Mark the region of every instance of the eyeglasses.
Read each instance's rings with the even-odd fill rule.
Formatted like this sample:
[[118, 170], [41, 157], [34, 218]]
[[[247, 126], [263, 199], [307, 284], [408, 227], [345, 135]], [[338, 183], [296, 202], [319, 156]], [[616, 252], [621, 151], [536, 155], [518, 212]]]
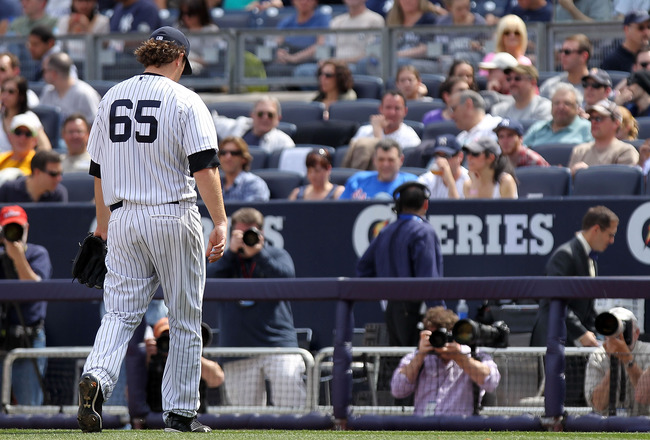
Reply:
[[582, 84], [583, 88], [587, 88], [600, 89], [605, 87], [607, 87], [603, 84], [588, 82], [583, 82]]
[[318, 75], [318, 77], [332, 78], [335, 77], [335, 73], [325, 72], [319, 72]]
[[262, 118], [262, 117], [266, 116], [270, 119], [272, 119], [275, 117], [275, 113], [271, 112], [258, 111], [256, 114], [258, 118]]
[[650, 64], [650, 62], [642, 62], [638, 63], [643, 69], [646, 69]]
[[13, 95], [18, 93], [18, 90], [16, 89], [3, 88], [1, 91], [1, 92], [6, 93]]
[[55, 178], [59, 176], [63, 174], [62, 173], [61, 171], [53, 171], [45, 170], [45, 173], [54, 178]]
[[221, 150], [218, 152], [218, 156], [223, 156], [230, 155], [235, 157], [244, 155], [243, 154], [243, 152], [238, 150]]
[[567, 55], [567, 56], [572, 54], [573, 53], [579, 53], [583, 51], [579, 49], [561, 49], [559, 52], [562, 54]]
[[512, 34], [514, 34], [516, 36], [521, 36], [521, 32], [518, 30], [505, 30], [504, 33], [505, 36], [509, 36]]
[[19, 128], [13, 131], [14, 135], [19, 136], [24, 136], [28, 137], [28, 138], [33, 136], [33, 135], [32, 131], [28, 130], [24, 130]]
[[650, 24], [637, 24], [637, 29], [642, 32], [646, 30], [650, 29]]
[[478, 157], [484, 153], [482, 152], [478, 152], [468, 151], [467, 149], [466, 154], [473, 157]]
[[595, 122], [599, 123], [605, 121], [606, 119], [610, 119], [609, 117], [598, 115], [600, 116], [590, 116], [589, 120]]

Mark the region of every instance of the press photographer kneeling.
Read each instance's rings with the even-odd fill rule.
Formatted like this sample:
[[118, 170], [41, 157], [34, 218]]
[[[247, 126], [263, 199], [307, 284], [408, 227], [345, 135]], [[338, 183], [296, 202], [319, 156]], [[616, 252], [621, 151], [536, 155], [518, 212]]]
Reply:
[[[403, 357], [393, 375], [391, 383], [391, 392], [395, 398], [404, 398], [414, 393], [414, 415], [472, 415], [475, 407], [474, 383], [479, 387], [479, 401], [485, 393], [494, 391], [499, 384], [500, 376], [496, 363], [487, 355], [476, 352], [473, 357], [469, 345], [462, 345], [452, 339], [452, 330], [458, 321], [458, 316], [452, 311], [440, 306], [428, 309], [423, 320], [424, 329], [420, 333], [420, 338], [417, 350]], [[495, 328], [502, 339], [501, 330]], [[466, 324], [469, 320], [463, 320], [461, 324]], [[470, 339], [467, 341], [473, 343], [477, 342]]]
[[[52, 265], [47, 251], [44, 247], [27, 242], [29, 226], [26, 212], [18, 205], [3, 207], [0, 211], [0, 279], [10, 279], [30, 281], [39, 281], [50, 278], [52, 274]], [[2, 349], [9, 350], [16, 348], [41, 348], [46, 346], [44, 324], [46, 315], [47, 301], [36, 301], [38, 302], [2, 303], [0, 335]], [[13, 365], [12, 378], [12, 403], [23, 405], [43, 405], [43, 395], [42, 379], [46, 365], [46, 358], [17, 360]]]

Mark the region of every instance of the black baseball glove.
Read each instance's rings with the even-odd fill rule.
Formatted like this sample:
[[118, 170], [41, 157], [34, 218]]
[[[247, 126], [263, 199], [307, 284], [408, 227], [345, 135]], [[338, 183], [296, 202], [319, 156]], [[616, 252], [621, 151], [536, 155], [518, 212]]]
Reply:
[[84, 239], [80, 246], [76, 256], [73, 261], [72, 268], [73, 282], [76, 278], [80, 283], [93, 288], [103, 289], [104, 279], [107, 271], [105, 261], [107, 250], [106, 242], [100, 237], [96, 236], [91, 232]]

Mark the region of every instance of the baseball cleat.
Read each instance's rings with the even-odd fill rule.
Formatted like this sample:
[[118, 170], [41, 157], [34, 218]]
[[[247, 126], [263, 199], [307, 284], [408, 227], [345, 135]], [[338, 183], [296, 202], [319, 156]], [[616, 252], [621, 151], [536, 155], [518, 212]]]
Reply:
[[165, 422], [166, 427], [164, 431], [167, 432], [211, 432], [212, 430], [207, 426], [200, 423], [196, 417], [191, 418], [189, 417], [185, 417], [172, 413], [170, 413]]
[[84, 374], [79, 383], [79, 407], [77, 419], [79, 427], [84, 433], [93, 432], [101, 432], [102, 428], [102, 411], [103, 395], [98, 381], [92, 374]]

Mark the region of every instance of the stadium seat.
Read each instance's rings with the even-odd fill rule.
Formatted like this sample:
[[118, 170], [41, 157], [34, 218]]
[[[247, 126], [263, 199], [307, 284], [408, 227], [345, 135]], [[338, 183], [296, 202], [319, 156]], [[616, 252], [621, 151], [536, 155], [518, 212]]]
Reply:
[[515, 170], [518, 183], [518, 194], [519, 198], [534, 198], [554, 196], [566, 196], [570, 194], [571, 188], [571, 174], [569, 168], [552, 166], [548, 167], [528, 166], [530, 167], [519, 167]]
[[281, 102], [282, 116], [282, 121], [296, 124], [299, 128], [302, 123], [323, 120], [323, 114], [325, 110], [325, 107], [323, 103], [314, 101], [286, 101]]
[[340, 167], [343, 162], [343, 160], [349, 149], [349, 145], [344, 145], [337, 147], [335, 153], [333, 157], [333, 167]]
[[63, 119], [60, 109], [54, 106], [39, 104], [31, 109], [39, 118], [46, 134], [49, 139], [53, 149], [58, 150], [59, 146], [60, 136]]
[[610, 76], [612, 83], [612, 87], [615, 87], [620, 82], [625, 79], [626, 79], [630, 76], [630, 72], [628, 71], [614, 71], [610, 70], [606, 72], [610, 75]]
[[253, 157], [251, 164], [251, 170], [262, 169], [267, 167], [267, 165], [269, 154], [268, 152], [260, 147], [254, 146], [249, 146], [249, 151]]
[[650, 138], [650, 117], [646, 116], [645, 117], [641, 117], [637, 118], [636, 117], [639, 128], [638, 138], [641, 139], [645, 139]]
[[573, 195], [578, 196], [583, 196], [626, 195], [630, 196], [643, 194], [643, 181], [644, 177], [642, 171], [638, 167], [623, 165], [598, 165], [576, 171], [573, 183]]
[[340, 120], [355, 121], [362, 125], [369, 123], [370, 116], [379, 113], [380, 100], [376, 99], [358, 99], [354, 101], [339, 101], [331, 103], [329, 110], [329, 120]]
[[299, 173], [292, 171], [287, 171], [276, 169], [269, 168], [254, 170], [252, 172], [262, 178], [267, 184], [270, 191], [271, 199], [286, 199], [290, 195], [294, 188], [298, 187], [303, 182], [303, 176]]
[[277, 128], [293, 138], [297, 131], [297, 127], [295, 124], [287, 122], [281, 121], [280, 121], [277, 127]]
[[422, 83], [426, 85], [428, 90], [428, 96], [435, 98], [439, 98], [439, 92], [440, 84], [446, 79], [445, 75], [437, 74], [433, 74], [421, 73], [421, 79]]
[[419, 176], [429, 171], [427, 168], [419, 167], [402, 166], [400, 169], [401, 172], [410, 173]]
[[334, 184], [345, 185], [349, 177], [350, 177], [361, 170], [351, 168], [334, 167], [336, 168], [332, 168], [330, 176], [330, 181]]
[[297, 131], [293, 137], [295, 143], [306, 143], [327, 145], [333, 147], [337, 147], [343, 145], [347, 145], [358, 129], [360, 124], [356, 121], [334, 120], [320, 120], [307, 122], [297, 125]]
[[[335, 153], [335, 149], [326, 145], [316, 144], [296, 144], [296, 146], [292, 148], [279, 149], [272, 152], [269, 156], [267, 163], [267, 167], [287, 170], [286, 166], [290, 168], [290, 170], [297, 171], [304, 174], [306, 171], [304, 159], [309, 152], [315, 149], [323, 148], [328, 150], [333, 157]], [[287, 152], [291, 153], [293, 155], [297, 154], [302, 155], [302, 159], [298, 164], [297, 169], [288, 164], [292, 161], [288, 159]]]
[[422, 138], [424, 130], [424, 125], [422, 122], [418, 121], [411, 120], [405, 119], [403, 124], [410, 126], [416, 133], [420, 139]]
[[94, 177], [86, 172], [69, 172], [63, 174], [61, 184], [67, 189], [69, 202], [89, 202], [94, 200]]
[[217, 7], [210, 10], [211, 20], [220, 28], [225, 29], [223, 28], [245, 29], [250, 28], [255, 26], [252, 13], [250, 11], [240, 10], [227, 10]]
[[384, 91], [384, 83], [382, 79], [378, 77], [367, 75], [353, 75], [353, 79], [354, 83], [353, 88], [356, 93], [358, 99], [381, 99]]
[[403, 167], [424, 167], [426, 164], [423, 163], [422, 152], [421, 148], [416, 147], [414, 148], [409, 148], [404, 151], [404, 158]]
[[226, 102], [218, 101], [220, 102], [213, 102], [206, 105], [212, 114], [212, 110], [216, 110], [219, 115], [230, 118], [236, 118], [240, 116], [250, 116], [251, 112], [253, 108], [253, 102], [234, 102], [230, 101]]
[[422, 140], [431, 139], [436, 139], [438, 135], [447, 134], [451, 134], [455, 135], [459, 134], [461, 130], [459, 130], [454, 121], [439, 121], [441, 122], [436, 122], [425, 125], [423, 133]]
[[422, 121], [425, 114], [432, 110], [437, 109], [444, 109], [446, 105], [443, 100], [437, 99], [433, 100], [435, 101], [423, 101], [411, 100], [407, 101], [407, 113], [406, 118], [413, 121]]
[[94, 88], [98, 93], [102, 98], [108, 90], [112, 87], [118, 83], [116, 81], [96, 80], [88, 80], [90, 81], [85, 81]]
[[531, 148], [544, 157], [551, 166], [560, 166], [567, 167], [575, 144], [557, 143], [550, 143], [548, 144], [541, 144]]

